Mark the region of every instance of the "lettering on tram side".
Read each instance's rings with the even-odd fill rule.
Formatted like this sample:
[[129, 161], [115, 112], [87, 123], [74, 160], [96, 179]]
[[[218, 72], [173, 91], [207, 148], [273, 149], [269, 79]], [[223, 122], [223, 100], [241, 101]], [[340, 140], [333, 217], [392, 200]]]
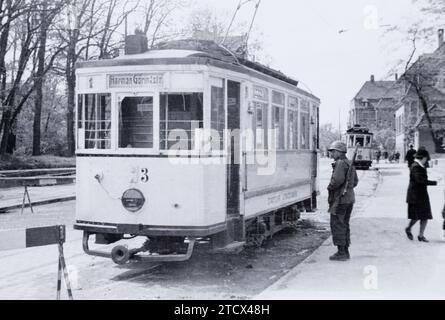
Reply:
[[272, 196], [268, 198], [268, 205], [272, 205], [280, 203], [284, 201], [285, 201], [299, 197], [298, 196], [298, 191], [289, 191], [291, 192], [286, 192], [281, 194]]
[[138, 74], [126, 74], [112, 75], [108, 75], [108, 88], [118, 88], [139, 87], [153, 85], [163, 85], [164, 76], [161, 74], [147, 74], [142, 73]]

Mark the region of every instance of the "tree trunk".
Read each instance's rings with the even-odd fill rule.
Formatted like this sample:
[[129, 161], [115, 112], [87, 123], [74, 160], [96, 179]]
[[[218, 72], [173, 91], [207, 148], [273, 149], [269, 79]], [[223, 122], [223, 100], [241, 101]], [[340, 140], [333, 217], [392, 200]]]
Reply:
[[[43, 99], [43, 85], [44, 81], [45, 61], [45, 56], [47, 37], [48, 24], [44, 21], [46, 21], [45, 13], [43, 12], [41, 16], [43, 22], [41, 28], [40, 33], [38, 55], [38, 68], [36, 76], [36, 93], [34, 114], [33, 131], [33, 155], [36, 156], [41, 155], [41, 118]], [[45, 12], [46, 6], [43, 11]]]
[[11, 148], [9, 147], [10, 137], [12, 129], [11, 122], [10, 123], [11, 114], [10, 110], [6, 110], [8, 111], [4, 111], [2, 116], [1, 127], [3, 128], [3, 132], [2, 137], [0, 144], [0, 155], [4, 155], [12, 152], [10, 152]]
[[75, 29], [69, 32], [69, 37], [70, 41], [67, 54], [65, 77], [66, 75], [67, 95], [67, 150], [68, 156], [74, 156], [75, 152], [75, 142], [74, 121], [75, 99], [76, 78], [75, 77], [75, 65], [77, 61], [76, 45], [78, 38], [78, 33], [79, 31]]
[[425, 116], [432, 139], [433, 143], [434, 141], [435, 148], [434, 152], [437, 153], [444, 153], [444, 149], [443, 149], [441, 141], [437, 138], [433, 127], [433, 123], [428, 109], [428, 104], [425, 98], [420, 92], [420, 90], [417, 90], [418, 94]]
[[74, 121], [75, 99], [75, 77], [70, 77], [70, 81], [68, 81], [67, 85], [68, 89], [67, 106], [67, 132], [68, 152], [68, 156], [73, 156], [75, 153], [75, 144], [74, 125]]

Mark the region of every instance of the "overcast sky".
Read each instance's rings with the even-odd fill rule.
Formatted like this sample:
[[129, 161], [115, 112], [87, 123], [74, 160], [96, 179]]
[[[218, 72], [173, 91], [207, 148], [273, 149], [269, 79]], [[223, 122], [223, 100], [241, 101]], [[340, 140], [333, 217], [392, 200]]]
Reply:
[[[411, 4], [411, 0], [371, 0], [367, 1], [357, 0], [338, 0], [334, 1], [322, 0], [262, 0], [255, 23], [256, 28], [263, 33], [264, 50], [271, 59], [271, 66], [301, 81], [301, 87], [309, 90], [322, 99], [321, 114], [321, 123], [331, 122], [338, 127], [339, 110], [341, 114], [342, 131], [345, 129], [350, 102], [362, 85], [374, 74], [377, 80], [388, 79], [388, 72], [398, 59], [406, 59], [410, 51], [410, 44], [397, 35], [383, 36], [386, 28], [376, 25], [389, 25], [406, 26], [408, 22], [419, 16], [415, 7]], [[240, 0], [195, 0], [195, 7], [204, 7], [223, 13], [228, 13], [230, 18]], [[254, 3], [244, 5], [236, 20], [249, 21], [253, 13]], [[372, 17], [378, 15], [376, 23]], [[348, 32], [339, 33], [340, 29]]]

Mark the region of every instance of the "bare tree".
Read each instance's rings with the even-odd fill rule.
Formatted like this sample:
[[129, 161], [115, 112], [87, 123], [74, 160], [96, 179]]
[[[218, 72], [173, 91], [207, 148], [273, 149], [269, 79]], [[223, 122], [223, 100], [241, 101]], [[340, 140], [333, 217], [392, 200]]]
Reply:
[[58, 30], [60, 39], [66, 44], [66, 49], [61, 60], [56, 68], [65, 78], [67, 89], [67, 135], [68, 155], [73, 155], [75, 151], [74, 122], [75, 98], [76, 76], [75, 77], [76, 64], [81, 61], [109, 58], [122, 41], [122, 36], [116, 37], [118, 28], [124, 23], [130, 13], [134, 11], [140, 3], [139, 0], [128, 0], [124, 2], [115, 0], [67, 0], [69, 9], [67, 18], [68, 25], [61, 23]]
[[[36, 19], [36, 4], [25, 1], [19, 1], [15, 2], [11, 1], [2, 2], [2, 14], [5, 14], [4, 18], [5, 22], [1, 28], [0, 43], [0, 74], [2, 86], [1, 95], [2, 109], [2, 116], [0, 124], [1, 141], [0, 142], [0, 154], [11, 153], [14, 146], [14, 139], [13, 128], [18, 114], [34, 88], [31, 84], [31, 80], [29, 77], [25, 82], [24, 77], [31, 72], [28, 63], [37, 46], [36, 36], [39, 25], [38, 19]], [[8, 42], [12, 32], [19, 32], [19, 57], [17, 63], [17, 71], [13, 79], [8, 84], [8, 78], [5, 58], [10, 48]], [[27, 90], [30, 86], [32, 88]]]
[[[40, 155], [41, 153], [40, 145], [41, 135], [41, 117], [43, 101], [43, 92], [44, 78], [46, 74], [52, 67], [54, 60], [54, 55], [60, 54], [62, 50], [60, 49], [55, 52], [50, 52], [48, 57], [47, 48], [48, 33], [51, 25], [54, 20], [64, 7], [64, 2], [60, 1], [52, 2], [50, 6], [45, 0], [39, 4], [40, 14], [40, 28], [38, 41], [37, 58], [37, 69], [34, 76], [36, 96], [35, 99], [34, 118], [33, 127], [33, 155]], [[50, 65], [48, 66], [48, 59], [49, 57]]]
[[[405, 134], [412, 138], [414, 131], [412, 127], [422, 116], [425, 120], [435, 146], [436, 152], [443, 152], [442, 143], [434, 127], [434, 123], [430, 113], [431, 108], [436, 104], [438, 95], [445, 95], [442, 88], [438, 85], [438, 79], [439, 73], [445, 69], [444, 48], [440, 48], [431, 54], [421, 54], [419, 47], [431, 46], [433, 37], [431, 35], [436, 34], [438, 21], [443, 20], [443, 16], [445, 11], [445, 2], [441, 0], [413, 0], [412, 2], [419, 7], [422, 16], [420, 21], [412, 21], [410, 25], [406, 28], [394, 26], [389, 29], [387, 34], [401, 34], [403, 38], [403, 43], [410, 43], [411, 45], [406, 59], [399, 60], [396, 66], [393, 70], [402, 69], [403, 74], [400, 78], [399, 82], [403, 84], [402, 89], [401, 101], [407, 104], [416, 103], [418, 111], [414, 115], [410, 107], [409, 114], [410, 122], [405, 127]], [[409, 120], [407, 114], [405, 121]]]
[[172, 25], [170, 19], [174, 13], [190, 5], [190, 1], [186, 0], [147, 0], [142, 10], [143, 18], [143, 22], [140, 27], [141, 31], [149, 38], [149, 47], [153, 48], [158, 41], [174, 38], [178, 33], [168, 28]]

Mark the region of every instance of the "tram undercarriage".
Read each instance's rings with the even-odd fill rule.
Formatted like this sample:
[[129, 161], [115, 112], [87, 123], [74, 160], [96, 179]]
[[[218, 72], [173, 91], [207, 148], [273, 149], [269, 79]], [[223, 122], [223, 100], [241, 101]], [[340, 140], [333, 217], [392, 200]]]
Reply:
[[[84, 230], [83, 239], [83, 250], [89, 255], [110, 258], [117, 264], [122, 265], [132, 261], [164, 262], [185, 261], [190, 258], [196, 245], [204, 245], [214, 252], [241, 250], [246, 246], [261, 246], [275, 234], [287, 228], [295, 228], [302, 211], [311, 211], [316, 208], [315, 197], [306, 201], [246, 220], [241, 216], [232, 216], [227, 219], [226, 228], [222, 231], [205, 237], [171, 236], [153, 236], [147, 235], [143, 232], [126, 237], [124, 234], [102, 233]], [[132, 239], [139, 236], [145, 236], [148, 238], [140, 248], [130, 248], [126, 245], [117, 245], [109, 252], [91, 249], [89, 245], [91, 235], [95, 235], [95, 244], [112, 244], [122, 240]]]

